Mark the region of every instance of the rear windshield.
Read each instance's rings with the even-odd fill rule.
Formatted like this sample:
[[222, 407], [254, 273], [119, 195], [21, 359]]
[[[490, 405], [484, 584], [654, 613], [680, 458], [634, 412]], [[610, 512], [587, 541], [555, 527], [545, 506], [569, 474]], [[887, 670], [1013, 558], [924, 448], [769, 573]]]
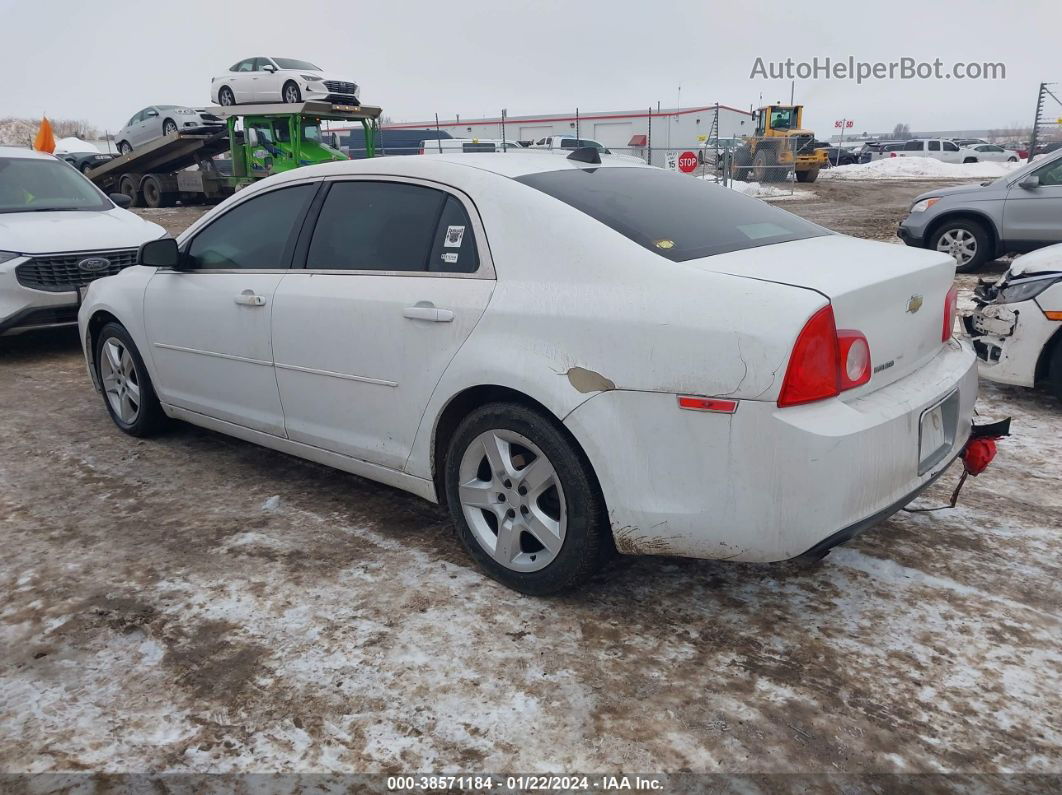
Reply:
[[518, 177], [517, 181], [541, 191], [587, 214], [647, 249], [676, 262], [734, 251], [831, 234], [828, 230], [768, 204], [698, 178], [679, 175], [653, 168], [606, 167], [543, 172]]

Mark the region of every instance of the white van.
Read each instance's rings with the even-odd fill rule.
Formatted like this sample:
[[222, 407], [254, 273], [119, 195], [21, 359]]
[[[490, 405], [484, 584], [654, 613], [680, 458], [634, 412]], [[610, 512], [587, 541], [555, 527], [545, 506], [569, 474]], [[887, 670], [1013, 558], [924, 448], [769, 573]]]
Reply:
[[446, 153], [462, 152], [467, 153], [495, 152], [520, 150], [524, 148], [516, 141], [503, 141], [499, 139], [475, 139], [442, 139], [421, 141], [419, 147], [419, 154]]

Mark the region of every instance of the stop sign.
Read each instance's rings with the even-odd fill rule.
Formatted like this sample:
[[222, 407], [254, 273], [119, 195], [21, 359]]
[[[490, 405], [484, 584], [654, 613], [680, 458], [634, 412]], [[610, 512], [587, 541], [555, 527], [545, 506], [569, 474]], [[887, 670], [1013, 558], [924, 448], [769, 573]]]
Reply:
[[677, 163], [679, 170], [684, 173], [692, 173], [695, 169], [697, 165], [697, 157], [695, 153], [691, 151], [684, 151], [679, 157]]

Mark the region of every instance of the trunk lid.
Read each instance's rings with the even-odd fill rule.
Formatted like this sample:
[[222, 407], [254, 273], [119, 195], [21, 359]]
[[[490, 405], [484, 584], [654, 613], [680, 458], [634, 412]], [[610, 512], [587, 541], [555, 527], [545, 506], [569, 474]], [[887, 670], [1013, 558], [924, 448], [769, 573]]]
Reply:
[[918, 369], [940, 351], [945, 300], [953, 283], [955, 266], [952, 257], [938, 252], [912, 249], [899, 245], [858, 239], [840, 235], [831, 235], [748, 249], [685, 262], [705, 270], [778, 283], [818, 292], [831, 302], [838, 329], [856, 329], [865, 335], [870, 347], [873, 372], [870, 382], [843, 394], [853, 397], [883, 387]]

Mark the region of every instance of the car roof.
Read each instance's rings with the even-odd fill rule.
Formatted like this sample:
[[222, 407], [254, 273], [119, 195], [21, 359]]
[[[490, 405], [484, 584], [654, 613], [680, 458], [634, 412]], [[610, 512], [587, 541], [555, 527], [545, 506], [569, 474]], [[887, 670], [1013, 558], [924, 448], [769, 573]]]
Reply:
[[53, 155], [25, 148], [10, 146], [0, 146], [0, 157], [13, 158], [40, 159], [54, 159]]
[[445, 169], [457, 167], [490, 172], [504, 177], [515, 178], [536, 173], [606, 167], [649, 168], [647, 164], [601, 155], [601, 164], [592, 164], [557, 156], [540, 150], [521, 149], [507, 152], [483, 153], [430, 153], [414, 156], [396, 156], [339, 161], [296, 169], [284, 173], [296, 178], [303, 176], [339, 176], [347, 174], [376, 173], [392, 173], [396, 175], [412, 175], [441, 165]]

